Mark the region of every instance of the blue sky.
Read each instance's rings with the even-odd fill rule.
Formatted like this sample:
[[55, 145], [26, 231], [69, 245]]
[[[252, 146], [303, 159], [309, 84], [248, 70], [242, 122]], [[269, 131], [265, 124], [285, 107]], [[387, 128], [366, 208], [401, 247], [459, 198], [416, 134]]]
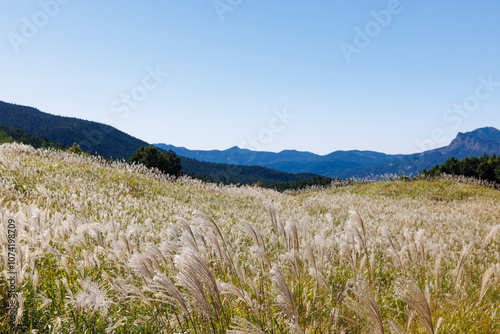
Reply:
[[407, 153], [447, 145], [457, 133], [485, 126], [500, 127], [500, 2], [495, 0], [463, 1], [390, 0], [383, 1], [320, 0], [312, 2], [293, 0], [224, 0], [89, 1], [63, 0], [19, 1], [2, 1], [0, 15], [0, 100], [36, 107], [45, 112], [103, 122], [151, 143], [161, 142], [196, 149], [225, 149], [235, 145], [270, 151], [294, 149], [324, 154], [337, 150], [374, 150], [389, 153]]

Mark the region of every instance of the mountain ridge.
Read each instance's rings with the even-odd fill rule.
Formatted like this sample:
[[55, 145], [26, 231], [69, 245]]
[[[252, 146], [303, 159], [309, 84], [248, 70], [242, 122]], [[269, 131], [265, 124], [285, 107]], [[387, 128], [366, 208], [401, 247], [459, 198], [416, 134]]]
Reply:
[[[361, 178], [378, 176], [383, 174], [416, 175], [422, 171], [443, 163], [452, 156], [461, 159], [466, 157], [500, 153], [500, 131], [492, 127], [484, 127], [465, 133], [459, 132], [450, 145], [420, 153], [395, 155], [372, 151], [352, 150], [348, 151], [340, 150], [324, 155], [320, 155], [305, 151], [285, 150], [277, 153], [273, 152], [252, 151], [234, 146], [226, 150], [197, 151], [165, 144], [152, 144], [164, 150], [172, 149], [180, 156], [184, 171], [190, 175], [203, 175], [216, 181], [221, 180], [226, 182], [247, 183], [263, 182], [269, 183], [299, 181], [313, 178], [319, 175], [334, 178]], [[17, 105], [0, 101], [0, 124], [43, 138], [69, 146], [76, 142], [86, 152], [95, 152], [106, 157], [127, 159], [141, 146], [150, 144], [108, 125], [66, 116], [59, 116], [43, 112], [35, 108]]]
[[467, 132], [459, 132], [454, 140], [447, 146], [419, 153], [409, 154], [387, 154], [375, 151], [351, 150], [338, 150], [325, 155], [320, 155], [309, 152], [290, 150], [285, 150], [277, 153], [273, 152], [252, 151], [234, 146], [226, 150], [190, 150], [184, 147], [180, 148], [172, 145], [162, 144], [153, 144], [158, 147], [165, 149], [171, 149], [178, 154], [204, 161], [219, 163], [224, 163], [228, 161], [243, 165], [256, 165], [293, 173], [313, 173], [332, 178], [366, 177], [387, 174], [399, 174], [411, 176], [417, 174], [424, 169], [431, 168], [438, 164], [443, 163], [452, 156], [460, 159], [470, 156], [476, 156], [484, 154], [500, 153], [500, 131], [492, 127], [486, 127]]
[[[104, 124], [72, 117], [54, 115], [49, 113], [43, 112], [33, 107], [24, 106], [0, 101], [0, 125], [19, 130], [35, 136], [57, 142], [67, 146], [72, 146], [75, 142], [85, 151], [99, 154], [105, 157], [127, 160], [139, 147], [151, 145], [149, 143], [134, 137], [111, 126]], [[289, 173], [258, 166], [243, 166], [202, 162], [181, 156], [181, 162], [184, 172], [192, 176], [207, 178], [216, 181], [240, 183], [252, 183], [261, 182], [267, 184], [298, 181], [310, 179], [319, 176], [311, 173]]]

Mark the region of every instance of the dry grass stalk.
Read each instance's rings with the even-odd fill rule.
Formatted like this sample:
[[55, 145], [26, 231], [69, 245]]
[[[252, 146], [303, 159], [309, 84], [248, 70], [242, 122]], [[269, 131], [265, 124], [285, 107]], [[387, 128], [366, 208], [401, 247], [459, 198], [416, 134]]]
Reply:
[[181, 309], [186, 316], [189, 316], [189, 309], [182, 295], [170, 278], [161, 272], [154, 277], [154, 282], [156, 287], [164, 291], [178, 302], [181, 307]]
[[427, 298], [424, 292], [420, 288], [414, 280], [402, 280], [397, 283], [396, 289], [396, 293], [403, 301], [407, 303], [412, 310], [416, 313], [417, 318], [428, 334], [435, 334], [433, 321], [432, 320], [432, 315], [429, 303]]
[[484, 250], [488, 245], [493, 238], [494, 238], [498, 231], [500, 231], [500, 225], [496, 225], [492, 227], [487, 235], [484, 240], [481, 247], [480, 252], [482, 253]]
[[246, 234], [252, 238], [257, 246], [262, 247], [265, 249], [265, 244], [262, 235], [259, 230], [250, 223], [244, 220], [241, 220], [241, 228]]
[[480, 295], [478, 302], [479, 303], [481, 302], [487, 292], [491, 277], [494, 271], [494, 267], [489, 267], [484, 273], [482, 277], [482, 282], [481, 286]]
[[282, 310], [292, 322], [298, 322], [299, 316], [294, 300], [293, 295], [289, 288], [283, 275], [277, 266], [274, 266], [270, 272], [273, 285], [277, 293], [276, 301]]
[[441, 283], [441, 254], [439, 254], [435, 261], [434, 276], [434, 286], [436, 296], [439, 292]]
[[227, 334], [265, 334], [265, 332], [263, 331], [258, 327], [252, 324], [248, 321], [244, 319], [239, 317], [235, 317], [232, 321], [231, 329], [227, 331]]
[[199, 253], [190, 247], [183, 247], [181, 253], [175, 257], [175, 263], [178, 270], [176, 279], [178, 283], [189, 291], [195, 300], [204, 316], [212, 320], [218, 320], [222, 316], [221, 311], [221, 301], [220, 294], [215, 277]]
[[125, 325], [127, 321], [127, 318], [123, 317], [111, 326], [106, 329], [106, 333], [109, 333], [107, 334], [114, 332], [116, 329]]
[[352, 210], [350, 213], [350, 218], [347, 225], [347, 229], [356, 242], [360, 244], [362, 248], [366, 251], [367, 245], [366, 232], [364, 223], [361, 217], [357, 211]]
[[406, 334], [407, 332], [397, 323], [393, 321], [388, 321], [387, 324], [388, 329], [389, 329], [391, 334]]
[[291, 221], [287, 221], [285, 227], [285, 233], [287, 244], [287, 248], [290, 252], [291, 249], [299, 250], [299, 239], [298, 234], [297, 227], [296, 223], [292, 220]]
[[369, 325], [369, 332], [376, 334], [384, 334], [385, 332], [381, 313], [373, 293], [369, 284], [360, 280], [352, 281], [350, 290], [354, 296], [354, 298], [348, 296], [347, 304], [353, 311], [357, 313], [359, 317], [367, 321]]
[[461, 280], [462, 276], [463, 268], [465, 261], [472, 251], [473, 245], [472, 243], [471, 243], [463, 247], [459, 261], [455, 270], [455, 280], [454, 282], [455, 290], [457, 293], [460, 289], [461, 285]]

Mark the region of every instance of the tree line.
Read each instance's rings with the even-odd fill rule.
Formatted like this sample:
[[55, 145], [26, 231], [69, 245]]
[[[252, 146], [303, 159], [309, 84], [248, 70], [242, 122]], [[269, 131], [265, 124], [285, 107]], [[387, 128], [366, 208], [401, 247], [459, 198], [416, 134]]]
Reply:
[[479, 157], [470, 157], [460, 160], [454, 157], [447, 160], [444, 164], [435, 166], [429, 170], [423, 169], [422, 174], [427, 176], [434, 177], [444, 174], [456, 175], [476, 178], [491, 182], [500, 183], [500, 157], [495, 154], [491, 155], [485, 154]]
[[41, 137], [35, 136], [17, 129], [11, 128], [0, 124], [0, 144], [17, 142], [33, 146], [35, 148], [44, 148], [65, 149], [68, 147], [63, 144], [53, 141], [51, 141], [45, 137]]

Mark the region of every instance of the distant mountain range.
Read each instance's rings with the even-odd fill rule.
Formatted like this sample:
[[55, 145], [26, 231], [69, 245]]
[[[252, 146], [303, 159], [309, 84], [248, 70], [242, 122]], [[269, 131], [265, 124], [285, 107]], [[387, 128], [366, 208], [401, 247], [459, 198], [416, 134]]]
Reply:
[[155, 144], [155, 146], [167, 150], [171, 149], [179, 155], [203, 161], [217, 163], [230, 163], [240, 165], [256, 165], [293, 173], [313, 173], [329, 177], [349, 177], [349, 171], [354, 168], [367, 167], [383, 163], [387, 163], [399, 156], [393, 156], [381, 153], [369, 151], [339, 151], [323, 156], [318, 155], [308, 152], [303, 152], [291, 150], [283, 151], [279, 153], [253, 151], [246, 149], [242, 149], [235, 147], [222, 151], [214, 150], [209, 151], [189, 150], [183, 147], [176, 147], [171, 145], [161, 144]]
[[407, 155], [391, 155], [370, 151], [338, 151], [322, 156], [307, 152], [288, 150], [277, 153], [267, 152], [258, 152], [236, 147], [221, 151], [217, 150], [206, 151], [194, 150], [163, 144], [154, 144], [158, 147], [166, 150], [171, 149], [179, 155], [207, 162], [222, 163], [230, 163], [242, 165], [257, 165], [291, 173], [312, 173], [333, 178], [367, 177], [388, 174], [413, 175], [417, 174], [425, 168], [429, 169], [438, 164], [442, 164], [449, 158], [453, 156], [460, 159], [470, 156], [478, 156], [484, 154], [500, 153], [500, 131], [494, 128], [489, 127], [479, 129], [466, 133], [459, 133], [455, 139], [448, 146], [420, 153]]
[[[386, 174], [413, 175], [442, 163], [453, 156], [460, 159], [470, 156], [478, 156], [484, 154], [500, 154], [500, 131], [494, 128], [486, 127], [466, 133], [460, 133], [448, 146], [420, 153], [408, 155], [391, 155], [370, 151], [337, 151], [324, 156], [306, 152], [287, 150], [279, 153], [254, 151], [233, 147], [227, 150], [198, 151], [164, 144], [154, 144], [162, 150], [171, 149], [181, 156], [183, 171], [189, 175], [230, 182], [245, 183], [254, 183], [259, 181], [266, 184], [299, 181], [311, 179], [319, 175], [334, 178], [368, 177]], [[48, 114], [31, 107], [21, 106], [0, 101], [0, 125], [12, 128], [9, 135], [4, 131], [3, 137], [29, 137], [13, 130], [18, 130], [40, 138], [31, 140], [44, 142], [59, 143], [64, 147], [78, 143], [83, 150], [109, 157], [127, 160], [138, 148], [149, 144], [108, 125], [79, 119]]]
[[[148, 143], [127, 134], [111, 126], [95, 122], [69, 117], [58, 116], [42, 112], [35, 108], [12, 104], [0, 101], [0, 126], [0, 140], [3, 136], [8, 141], [14, 140], [19, 141], [23, 138], [29, 138], [26, 142], [30, 144], [49, 141], [52, 147], [56, 146], [55, 143], [60, 143], [62, 147], [72, 146], [75, 142], [86, 152], [97, 153], [105, 157], [127, 160], [139, 147], [149, 145]], [[319, 175], [307, 173], [289, 173], [258, 166], [245, 166], [202, 162], [186, 157], [181, 157], [181, 163], [183, 167], [183, 171], [189, 175], [211, 180], [241, 183], [255, 183], [260, 181], [264, 184], [268, 184], [308, 180]]]

